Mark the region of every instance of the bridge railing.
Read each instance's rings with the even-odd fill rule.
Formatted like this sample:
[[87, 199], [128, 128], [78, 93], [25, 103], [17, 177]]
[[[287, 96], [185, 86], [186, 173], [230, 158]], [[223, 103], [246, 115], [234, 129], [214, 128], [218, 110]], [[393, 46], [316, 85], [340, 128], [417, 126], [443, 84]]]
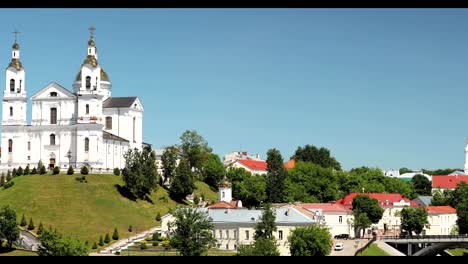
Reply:
[[398, 239], [431, 239], [438, 240], [443, 239], [456, 240], [466, 238], [468, 238], [468, 234], [458, 235], [405, 235], [401, 234], [397, 236], [381, 236], [381, 239], [384, 240], [389, 239], [393, 240]]

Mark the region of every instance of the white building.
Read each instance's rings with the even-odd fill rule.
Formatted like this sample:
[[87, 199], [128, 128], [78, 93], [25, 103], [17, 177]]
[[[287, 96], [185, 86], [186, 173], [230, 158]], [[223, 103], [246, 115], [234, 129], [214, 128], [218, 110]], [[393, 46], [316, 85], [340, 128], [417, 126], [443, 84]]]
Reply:
[[224, 155], [223, 160], [223, 164], [226, 166], [234, 162], [238, 159], [242, 159], [253, 160], [262, 161], [259, 154], [251, 155], [244, 151], [235, 151]]
[[394, 177], [399, 177], [400, 175], [400, 174], [399, 170], [385, 170], [387, 171], [383, 171], [383, 172], [385, 176]]
[[266, 161], [259, 160], [241, 159], [237, 159], [228, 166], [228, 170], [230, 168], [242, 168], [248, 171], [253, 174], [257, 174], [262, 175], [267, 174], [267, 165]]
[[3, 171], [30, 164], [31, 168], [37, 166], [39, 161], [51, 168], [57, 166], [64, 171], [70, 165], [78, 168], [85, 165], [97, 172], [111, 170], [116, 167], [123, 168], [124, 164], [123, 154], [130, 148], [142, 149], [142, 135], [143, 107], [138, 97], [111, 97], [111, 83], [107, 74], [98, 62], [98, 54], [92, 33], [86, 49], [87, 55], [72, 85], [73, 89], [69, 90], [53, 81], [31, 97], [32, 107], [32, 113], [31, 124], [27, 124], [27, 91], [25, 69], [20, 61], [20, 48], [18, 43], [13, 43], [11, 61], [6, 69], [6, 78], [3, 96], [2, 129], [1, 145], [3, 148], [0, 167]]
[[452, 230], [458, 225], [456, 225], [457, 217], [456, 210], [450, 206], [427, 206], [426, 209], [428, 212], [428, 219], [430, 227], [429, 228], [425, 228], [423, 232], [427, 235], [450, 235]]

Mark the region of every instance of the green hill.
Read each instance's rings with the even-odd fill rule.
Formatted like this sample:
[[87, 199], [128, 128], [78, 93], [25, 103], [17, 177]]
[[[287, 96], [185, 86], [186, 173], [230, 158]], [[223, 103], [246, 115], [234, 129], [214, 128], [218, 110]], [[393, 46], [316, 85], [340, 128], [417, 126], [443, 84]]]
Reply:
[[[73, 176], [65, 175], [34, 175], [22, 176], [13, 178], [14, 186], [8, 189], [0, 188], [0, 206], [9, 205], [16, 210], [19, 223], [23, 212], [28, 220], [32, 216], [36, 229], [41, 221], [46, 229], [51, 226], [60, 232], [78, 237], [82, 241], [88, 240], [90, 245], [99, 240], [99, 236], [108, 233], [111, 237], [115, 226], [121, 238], [127, 237], [132, 234], [149, 229], [160, 224], [154, 219], [158, 212], [162, 215], [166, 214], [169, 210], [177, 206], [176, 202], [170, 199], [166, 190], [160, 187], [150, 197], [153, 203], [146, 201], [132, 201], [122, 196], [118, 190], [117, 185], [123, 185], [121, 177], [113, 175], [86, 175], [87, 183], [81, 183], [75, 180], [77, 174]], [[197, 182], [198, 188], [196, 192], [203, 192], [207, 198], [217, 196], [205, 183]], [[129, 225], [133, 225], [133, 233], [128, 232]]]

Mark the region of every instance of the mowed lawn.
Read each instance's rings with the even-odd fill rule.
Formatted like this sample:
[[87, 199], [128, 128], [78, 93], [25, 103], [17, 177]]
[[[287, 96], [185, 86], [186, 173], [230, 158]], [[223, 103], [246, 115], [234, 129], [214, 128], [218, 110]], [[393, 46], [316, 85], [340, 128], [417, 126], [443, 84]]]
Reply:
[[374, 244], [372, 244], [362, 252], [359, 256], [388, 256], [390, 255], [376, 245]]
[[[151, 194], [152, 203], [145, 201], [132, 201], [122, 196], [115, 185], [124, 185], [121, 176], [109, 175], [86, 175], [87, 183], [80, 183], [74, 179], [80, 174], [70, 175], [34, 175], [22, 176], [13, 178], [14, 186], [5, 190], [0, 187], [0, 205], [10, 205], [17, 213], [17, 218], [19, 223], [24, 212], [27, 222], [32, 216], [36, 229], [41, 221], [46, 229], [50, 226], [60, 232], [78, 237], [82, 241], [88, 241], [90, 246], [99, 240], [99, 236], [108, 233], [111, 237], [115, 226], [117, 227], [121, 239], [161, 224], [154, 219], [159, 211], [161, 216], [177, 206], [176, 202], [170, 199], [166, 190], [161, 187]], [[217, 196], [203, 183], [196, 183], [206, 193], [206, 197]], [[128, 232], [129, 225], [133, 225], [133, 233]]]

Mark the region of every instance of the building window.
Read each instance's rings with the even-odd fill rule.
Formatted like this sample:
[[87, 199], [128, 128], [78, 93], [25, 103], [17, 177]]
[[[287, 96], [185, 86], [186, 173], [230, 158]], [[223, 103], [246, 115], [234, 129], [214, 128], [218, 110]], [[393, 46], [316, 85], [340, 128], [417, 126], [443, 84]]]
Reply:
[[89, 106], [87, 103], [85, 107], [86, 111], [86, 114], [89, 114]]
[[8, 152], [11, 153], [13, 148], [13, 143], [12, 139], [9, 139], [8, 144]]
[[88, 152], [89, 150], [89, 138], [85, 138], [85, 152]]
[[226, 238], [229, 239], [229, 230], [226, 230]]
[[227, 243], [226, 245], [226, 250], [230, 249], [229, 248], [229, 245]]
[[245, 232], [245, 239], [248, 240], [249, 240], [249, 232], [247, 229]]
[[106, 117], [106, 129], [112, 129], [112, 117], [108, 117], [110, 116]]
[[233, 231], [234, 239], [237, 239], [237, 230], [235, 230]]
[[54, 134], [50, 134], [50, 145], [55, 145], [55, 135]]
[[92, 77], [88, 76], [86, 78], [86, 90], [90, 90], [91, 84], [91, 78]]
[[237, 250], [237, 246], [238, 245], [234, 244], [234, 250]]
[[13, 107], [10, 107], [10, 116], [13, 116]]
[[10, 92], [14, 92], [15, 86], [15, 81], [16, 80], [12, 79], [10, 81]]
[[108, 145], [108, 154], [110, 154], [110, 145]]
[[135, 137], [136, 139], [135, 134], [136, 120], [135, 116], [133, 119], [133, 141], [136, 142]]
[[31, 142], [28, 142], [28, 150], [31, 150]]
[[225, 198], [225, 192], [223, 190], [222, 194], [222, 198]]
[[57, 108], [51, 108], [50, 112], [50, 116], [51, 124], [57, 124]]
[[281, 240], [283, 239], [283, 231], [281, 230], [279, 231], [278, 232], [278, 239]]
[[50, 95], [52, 97], [57, 97], [57, 92], [51, 92]]
[[342, 216], [339, 216], [339, 223], [342, 223]]
[[223, 230], [219, 230], [219, 238], [222, 239], [223, 238], [222, 231]]
[[30, 156], [27, 156], [27, 160], [30, 161]]

